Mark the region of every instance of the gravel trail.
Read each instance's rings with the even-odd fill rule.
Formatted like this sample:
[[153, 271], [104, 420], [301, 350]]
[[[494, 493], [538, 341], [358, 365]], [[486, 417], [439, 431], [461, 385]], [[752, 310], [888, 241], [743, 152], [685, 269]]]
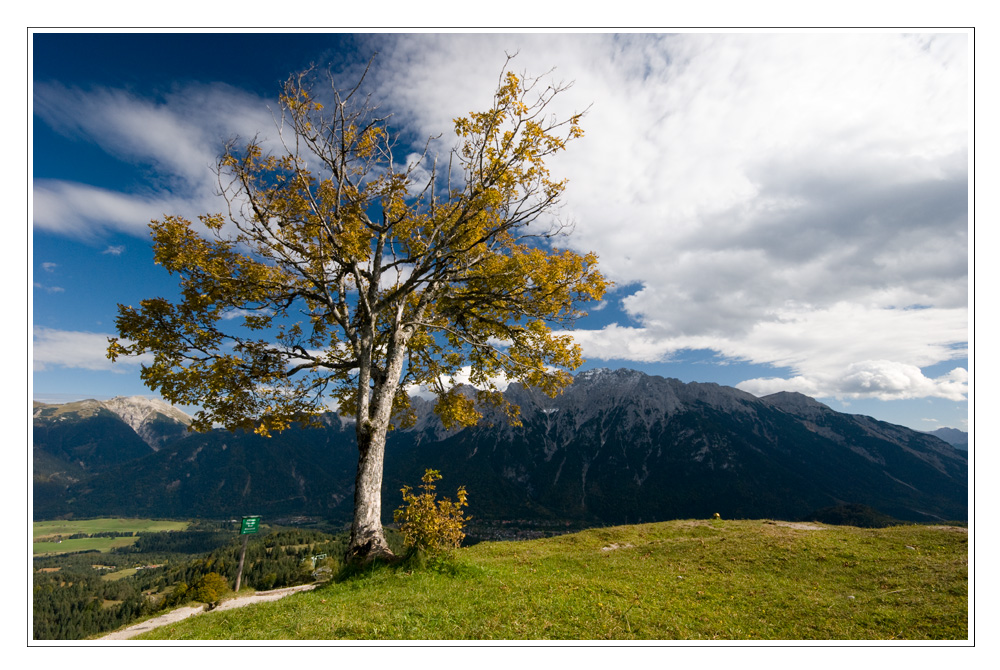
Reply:
[[[191, 606], [179, 608], [160, 616], [132, 625], [99, 638], [99, 640], [124, 640], [161, 626], [176, 622], [201, 613], [207, 611], [204, 606]], [[315, 588], [318, 584], [309, 584], [267, 591], [257, 592], [252, 595], [233, 598], [222, 602], [211, 611], [219, 611], [237, 608], [256, 603], [276, 600], [296, 592], [311, 590]]]

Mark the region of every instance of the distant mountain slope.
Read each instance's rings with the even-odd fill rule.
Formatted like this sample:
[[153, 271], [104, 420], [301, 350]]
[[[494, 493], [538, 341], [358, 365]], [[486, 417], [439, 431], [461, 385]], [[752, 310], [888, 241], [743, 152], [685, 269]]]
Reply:
[[928, 431], [928, 434], [933, 435], [959, 449], [968, 451], [968, 433], [958, 429], [945, 427], [937, 429], [933, 431]]
[[[425, 400], [413, 399], [419, 421], [414, 429], [391, 431], [387, 449], [382, 511], [387, 522], [400, 502], [401, 485], [418, 483], [425, 467], [440, 469], [444, 477], [439, 490], [446, 495], [460, 485], [468, 487], [471, 514], [481, 519], [572, 519], [596, 523], [619, 523], [720, 515], [730, 518], [798, 518], [820, 508], [859, 503], [902, 520], [966, 519], [969, 469], [965, 455], [934, 437], [865, 417], [839, 413], [808, 397], [784, 392], [761, 399], [733, 388], [710, 384], [686, 383], [629, 370], [582, 372], [568, 389], [555, 399], [513, 383], [505, 395], [521, 408], [522, 427], [510, 427], [500, 416], [486, 416], [478, 426], [459, 431], [445, 431]], [[120, 463], [71, 486], [63, 499], [35, 511], [43, 515], [117, 513], [163, 516], [258, 514], [306, 514], [346, 520], [350, 516], [356, 455], [353, 427], [331, 414], [322, 429], [293, 429], [270, 439], [218, 431], [167, 443], [160, 451]]]
[[483, 424], [438, 441], [423, 441], [411, 455], [403, 479], [413, 482], [422, 466], [439, 468], [451, 482], [467, 484], [471, 501], [480, 490], [480, 517], [502, 516], [507, 503], [493, 507], [492, 500], [519, 501], [521, 508], [543, 510], [556, 517], [593, 518], [610, 523], [684, 517], [705, 517], [717, 512], [730, 518], [751, 517], [797, 518], [815, 509], [846, 503], [862, 503], [903, 520], [967, 517], [967, 462], [964, 456], [933, 437], [866, 417], [841, 414], [805, 396], [784, 393], [760, 399], [738, 390], [713, 384], [684, 383], [627, 370], [598, 370], [577, 375], [575, 383], [555, 400], [513, 384], [506, 394], [521, 407], [523, 428]]
[[353, 431], [344, 431], [335, 415], [328, 415], [325, 428], [291, 430], [266, 438], [250, 433], [217, 430], [177, 440], [137, 461], [131, 461], [109, 469], [90, 479], [70, 487], [67, 502], [50, 508], [58, 514], [73, 513], [80, 516], [109, 512], [126, 516], [191, 517], [219, 518], [253, 514], [307, 514], [348, 519], [351, 510], [356, 456]]
[[95, 472], [116, 464], [149, 454], [150, 448], [120, 416], [94, 399], [59, 405], [36, 404], [33, 408], [33, 446], [36, 457], [36, 467], [48, 461], [59, 462], [61, 466], [76, 472]]
[[159, 400], [134, 397], [130, 398], [115, 398], [109, 401], [86, 400], [62, 404], [33, 403], [32, 471], [35, 505], [42, 506], [59, 503], [65, 498], [66, 487], [117, 465], [149, 455], [152, 450], [184, 435], [191, 420], [186, 414]]

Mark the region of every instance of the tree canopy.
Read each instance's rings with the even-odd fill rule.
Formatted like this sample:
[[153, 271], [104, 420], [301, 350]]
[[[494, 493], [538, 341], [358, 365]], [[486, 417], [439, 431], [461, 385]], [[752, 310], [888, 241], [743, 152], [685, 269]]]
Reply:
[[[544, 162], [582, 134], [580, 113], [561, 120], [550, 115], [549, 104], [566, 87], [516, 75], [505, 67], [489, 108], [454, 120], [457, 144], [442, 160], [433, 157], [434, 137], [419, 156], [400, 162], [390, 121], [362, 92], [363, 80], [350, 89], [319, 86], [321, 79], [313, 69], [289, 77], [280, 99], [279, 150], [267, 151], [261, 138], [226, 144], [216, 167], [226, 211], [200, 216], [198, 224], [174, 215], [151, 223], [156, 262], [180, 279], [180, 299], [144, 299], [138, 308], [119, 305], [118, 334], [109, 344], [109, 357], [153, 353], [153, 363], [142, 367], [142, 381], [172, 402], [200, 406], [193, 427], [204, 431], [214, 424], [266, 434], [323, 413], [334, 400], [342, 414], [357, 418], [360, 487], [368, 449], [375, 445], [379, 484], [385, 432], [392, 421], [406, 423], [410, 411], [407, 389], [419, 385], [437, 394], [436, 411], [447, 426], [475, 424], [483, 403], [501, 407], [516, 422], [516, 408], [505, 403], [496, 379], [518, 380], [554, 396], [572, 379], [567, 371], [582, 363], [580, 348], [561, 328], [582, 315], [581, 305], [601, 298], [607, 286], [594, 254], [580, 254], [554, 246], [565, 229], [554, 216], [566, 183], [551, 176]], [[466, 367], [477, 393], [470, 399], [447, 382]]]

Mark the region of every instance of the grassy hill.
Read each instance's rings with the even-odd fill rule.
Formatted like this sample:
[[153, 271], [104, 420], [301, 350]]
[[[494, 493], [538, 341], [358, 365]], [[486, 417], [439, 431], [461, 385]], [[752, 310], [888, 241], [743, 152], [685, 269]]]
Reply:
[[484, 543], [459, 550], [448, 563], [416, 569], [411, 566], [376, 567], [279, 601], [201, 615], [150, 632], [137, 639], [202, 640], [450, 639], [683, 640], [891, 640], [968, 640], [968, 536], [965, 528], [908, 526], [873, 529], [765, 521], [680, 521], [589, 530], [580, 533], [535, 541]]

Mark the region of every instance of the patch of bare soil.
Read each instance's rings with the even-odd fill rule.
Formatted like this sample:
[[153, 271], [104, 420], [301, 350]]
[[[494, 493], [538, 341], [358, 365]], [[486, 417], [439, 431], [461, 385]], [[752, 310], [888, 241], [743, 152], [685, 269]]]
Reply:
[[711, 522], [707, 520], [688, 520], [677, 523], [681, 527], [689, 527], [712, 526]]
[[776, 521], [772, 524], [786, 527], [804, 530], [822, 530], [825, 528], [822, 526], [807, 522], [794, 522]]
[[[178, 608], [160, 616], [133, 625], [99, 638], [101, 640], [121, 640], [128, 639], [152, 629], [182, 620], [209, 610], [203, 605]], [[256, 603], [276, 600], [296, 592], [314, 589], [318, 584], [308, 584], [269, 591], [257, 592], [249, 596], [242, 596], [224, 601], [210, 611], [218, 611], [232, 609]]]
[[968, 527], [954, 526], [939, 525], [937, 526], [928, 526], [929, 529], [941, 530], [951, 532], [963, 533], [968, 534]]

